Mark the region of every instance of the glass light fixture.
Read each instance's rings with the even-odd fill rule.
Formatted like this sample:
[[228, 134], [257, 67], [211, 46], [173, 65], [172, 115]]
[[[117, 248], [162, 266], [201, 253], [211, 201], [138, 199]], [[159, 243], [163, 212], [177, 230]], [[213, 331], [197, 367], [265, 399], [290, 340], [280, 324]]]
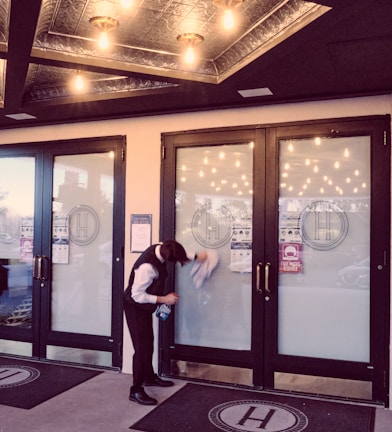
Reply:
[[243, 0], [213, 0], [214, 5], [219, 8], [224, 10], [223, 11], [223, 26], [226, 30], [230, 30], [234, 28], [235, 26], [235, 16], [233, 10], [243, 4]]
[[196, 58], [194, 47], [204, 41], [204, 39], [201, 35], [193, 33], [185, 33], [177, 36], [177, 41], [180, 43], [184, 44], [186, 48], [185, 51], [185, 62], [188, 64], [193, 64]]
[[119, 26], [119, 22], [115, 19], [110, 17], [102, 16], [98, 16], [90, 19], [89, 22], [98, 29], [100, 33], [98, 41], [98, 45], [100, 49], [107, 49], [109, 46], [109, 38], [108, 33], [113, 30]]

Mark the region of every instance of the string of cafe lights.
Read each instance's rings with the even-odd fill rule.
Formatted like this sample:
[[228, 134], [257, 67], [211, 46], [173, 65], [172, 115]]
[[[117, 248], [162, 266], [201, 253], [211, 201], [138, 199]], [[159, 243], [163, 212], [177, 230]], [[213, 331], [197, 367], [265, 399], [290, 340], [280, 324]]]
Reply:
[[[330, 196], [335, 196], [352, 195], [357, 196], [370, 193], [369, 188], [369, 184], [363, 178], [364, 173], [357, 167], [352, 159], [352, 153], [346, 145], [342, 150], [341, 160], [336, 159], [330, 162], [322, 161], [316, 158], [307, 157], [301, 161], [297, 160], [293, 161], [293, 156], [290, 156], [290, 162], [283, 162], [281, 166], [280, 175], [280, 188], [281, 194], [300, 197], [321, 195]], [[295, 146], [291, 141], [287, 146], [287, 154], [295, 155]], [[316, 146], [320, 146], [322, 142], [321, 138], [316, 138], [314, 142]]]
[[[178, 169], [178, 176], [180, 183], [186, 183], [197, 182], [200, 190], [202, 182], [207, 187], [209, 191], [230, 196], [249, 196], [253, 195], [252, 173], [249, 173], [248, 166], [245, 166], [241, 160], [241, 154], [232, 154], [228, 155], [224, 150], [220, 150], [215, 154], [211, 154], [211, 150], [203, 154], [199, 162], [192, 162], [192, 166], [185, 163], [181, 164]], [[252, 150], [254, 145], [253, 141], [249, 145], [249, 149]]]

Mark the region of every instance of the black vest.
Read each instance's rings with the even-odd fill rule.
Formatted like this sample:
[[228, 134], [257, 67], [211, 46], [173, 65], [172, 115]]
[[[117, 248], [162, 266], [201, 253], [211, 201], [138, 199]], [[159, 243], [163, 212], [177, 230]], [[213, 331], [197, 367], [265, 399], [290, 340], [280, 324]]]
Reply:
[[145, 290], [149, 294], [160, 296], [164, 295], [164, 283], [168, 273], [167, 272], [166, 264], [159, 261], [155, 254], [155, 251], [157, 244], [155, 244], [146, 249], [140, 256], [136, 261], [134, 265], [130, 274], [128, 285], [125, 291], [124, 295], [125, 301], [133, 303], [144, 310], [154, 312], [158, 304], [144, 303], [138, 303], [133, 300], [131, 293], [134, 280], [135, 276], [135, 270], [139, 268], [142, 264], [147, 263], [151, 264], [158, 272], [159, 275], [157, 279], [154, 279], [150, 286]]

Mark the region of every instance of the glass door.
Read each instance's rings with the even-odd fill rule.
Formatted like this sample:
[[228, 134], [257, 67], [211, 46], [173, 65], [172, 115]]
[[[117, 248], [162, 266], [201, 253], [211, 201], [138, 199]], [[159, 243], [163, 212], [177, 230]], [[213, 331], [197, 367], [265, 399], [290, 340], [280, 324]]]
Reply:
[[[181, 298], [175, 309], [172, 340], [170, 355], [174, 354], [166, 366], [170, 372], [184, 377], [228, 381], [235, 379], [237, 383], [252, 385], [253, 379], [252, 342], [253, 252], [255, 239], [260, 238], [260, 228], [255, 236], [253, 223], [255, 186], [254, 177], [255, 164], [263, 157], [262, 153], [255, 156], [256, 140], [261, 146], [265, 133], [253, 130], [245, 130], [228, 133], [199, 133], [193, 142], [183, 142], [167, 147], [169, 159], [172, 151], [175, 162], [175, 238], [189, 251], [206, 250], [212, 258], [218, 257], [219, 261], [210, 278], [203, 283], [193, 276], [193, 264], [173, 269], [173, 283]], [[171, 238], [170, 226], [165, 222], [163, 238]], [[256, 190], [262, 194], [261, 181]], [[163, 203], [171, 202], [164, 198]]]
[[389, 207], [390, 149], [387, 143], [389, 124], [386, 118], [372, 119], [368, 118], [356, 121], [325, 123], [300, 127], [284, 127], [269, 131], [270, 157], [277, 161], [273, 175], [275, 186], [268, 189], [269, 199], [276, 204], [268, 207], [267, 218], [275, 216], [274, 230], [266, 235], [265, 283], [264, 292], [266, 323], [265, 343], [272, 348], [270, 355], [265, 357], [264, 385], [271, 388], [368, 400], [385, 401], [388, 363], [384, 342], [388, 339], [389, 267]]
[[[123, 203], [124, 193], [123, 183], [124, 177], [123, 138], [84, 140], [82, 147], [80, 142], [73, 141], [44, 144], [36, 148], [43, 167], [35, 173], [37, 195], [42, 197], [40, 203], [35, 203], [35, 219], [32, 212], [15, 224], [21, 228], [15, 232], [14, 250], [29, 264], [28, 291], [32, 300], [29, 305], [29, 333], [24, 334], [24, 339], [28, 340], [29, 350], [18, 350], [20, 331], [26, 324], [13, 324], [6, 315], [0, 331], [9, 337], [2, 351], [52, 360], [112, 367], [121, 365], [120, 349], [122, 330], [122, 294], [124, 219]], [[21, 184], [21, 194], [14, 199], [25, 205], [34, 200], [34, 194], [29, 195], [29, 189], [23, 189]], [[3, 187], [12, 192], [12, 176], [5, 176]], [[12, 285], [14, 279], [8, 274], [4, 287]], [[25, 182], [34, 189], [34, 182], [29, 178]], [[32, 247], [28, 256], [26, 250], [29, 243]], [[7, 205], [7, 215], [12, 211]], [[115, 227], [114, 220], [119, 222]]]
[[385, 144], [389, 135], [388, 119], [381, 117], [264, 128], [187, 133], [165, 135], [164, 186], [162, 193], [163, 218], [162, 239], [174, 237], [189, 250], [211, 249], [219, 256], [219, 264], [210, 278], [199, 286], [192, 274], [192, 264], [172, 269], [168, 283], [168, 291], [175, 287], [181, 298], [170, 321], [161, 325], [162, 373], [189, 378], [248, 385], [273, 389], [385, 402], [387, 395], [388, 358], [387, 354], [389, 289], [389, 211], [390, 147]]

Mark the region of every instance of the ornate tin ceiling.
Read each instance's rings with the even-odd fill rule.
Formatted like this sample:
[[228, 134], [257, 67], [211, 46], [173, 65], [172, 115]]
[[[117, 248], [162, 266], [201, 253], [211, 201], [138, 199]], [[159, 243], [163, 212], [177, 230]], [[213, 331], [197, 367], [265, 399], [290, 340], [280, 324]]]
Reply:
[[[81, 70], [90, 87], [84, 95], [77, 95], [78, 101], [85, 101], [125, 97], [142, 92], [153, 94], [179, 85], [165, 79], [175, 78], [218, 84], [329, 10], [328, 7], [301, 0], [271, 0], [245, 1], [234, 9], [238, 25], [231, 31], [224, 31], [221, 21], [223, 12], [212, 0], [134, 0], [130, 8], [122, 8], [120, 0], [42, 0], [31, 52], [32, 61], [28, 68], [23, 99], [25, 105], [44, 102], [52, 104], [68, 103], [77, 100], [68, 82]], [[89, 22], [93, 17], [111, 17], [118, 21], [119, 26], [110, 32], [111, 44], [109, 50], [100, 50], [97, 45], [98, 29]], [[198, 33], [205, 39], [197, 48], [199, 59], [193, 66], [187, 66], [183, 60], [184, 46], [177, 41], [177, 37], [184, 33]], [[7, 51], [7, 34], [10, 0], [1, 2], [1, 50]], [[134, 78], [127, 75], [133, 72], [156, 76], [156, 79]], [[91, 72], [92, 68], [105, 68], [111, 74]], [[3, 79], [1, 88], [4, 101], [4, 62], [0, 65]], [[62, 66], [47, 65], [49, 60]]]
[[[223, 108], [380, 94], [390, 94], [392, 90], [392, 28], [390, 24], [392, 5], [391, 0], [256, 0], [134, 0], [130, 9], [123, 9], [119, 0], [1, 0], [0, 5], [0, 129], [45, 124]], [[111, 44], [107, 52], [97, 47], [98, 28], [90, 23], [92, 18], [107, 16], [118, 22], [118, 26], [109, 33]], [[183, 62], [185, 45], [178, 42], [178, 35], [196, 33], [204, 40], [195, 47], [198, 59], [192, 67]], [[222, 26], [223, 9], [215, 4], [235, 3], [236, 28], [228, 33]], [[88, 84], [83, 92], [76, 92], [71, 85], [79, 72]]]
[[[102, 0], [43, 0], [32, 52], [34, 57], [91, 65], [102, 65], [127, 72], [139, 72], [168, 77], [182, 78], [213, 83], [220, 82], [327, 11], [330, 8], [301, 0], [268, 0], [246, 1], [235, 10], [238, 20], [238, 25], [233, 31], [225, 31], [221, 24], [222, 11], [215, 6], [212, 0], [134, 0], [132, 8], [126, 9], [122, 7], [119, 0], [106, 1]], [[109, 51], [99, 50], [96, 41], [99, 32], [90, 22], [90, 18], [106, 16], [116, 19], [120, 25], [110, 33], [113, 45]], [[205, 39], [198, 47], [200, 59], [197, 63], [187, 68], [184, 63], [182, 54], [183, 46], [177, 42], [177, 36], [186, 33], [198, 33]]]

